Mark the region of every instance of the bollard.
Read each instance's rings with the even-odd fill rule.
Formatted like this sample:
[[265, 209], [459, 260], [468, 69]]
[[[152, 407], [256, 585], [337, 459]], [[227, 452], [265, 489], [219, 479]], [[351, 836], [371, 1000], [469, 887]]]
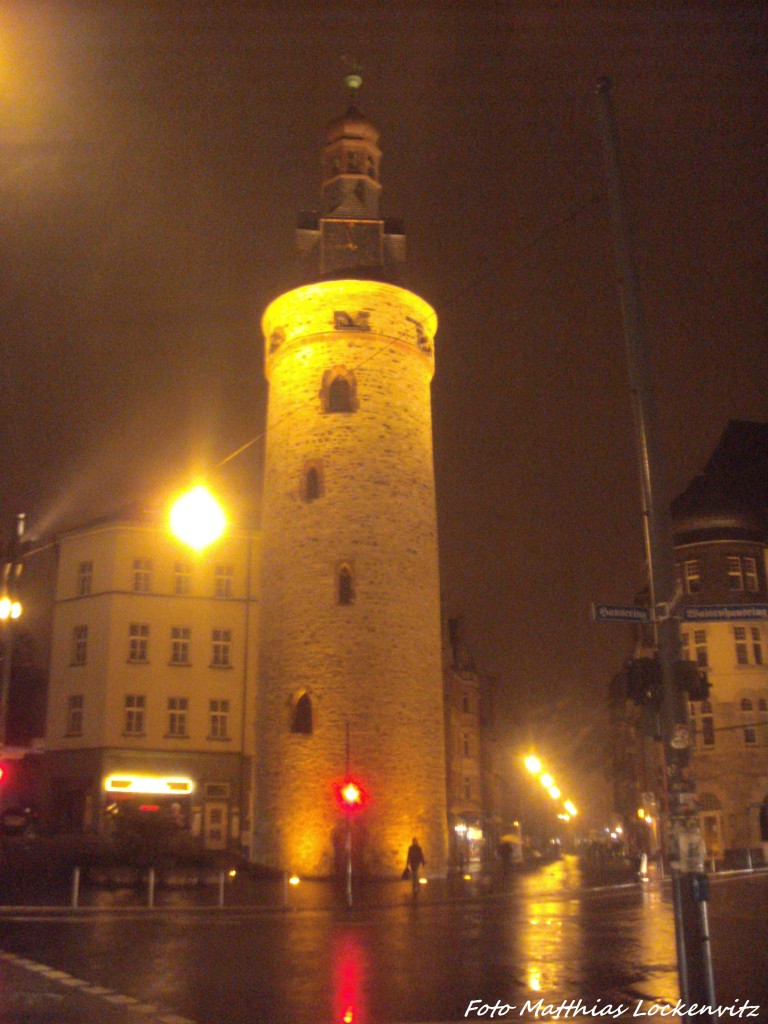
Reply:
[[79, 901], [80, 877], [80, 867], [76, 866], [73, 870], [71, 901], [71, 906], [73, 909], [77, 909]]
[[219, 872], [218, 889], [218, 907], [223, 909], [225, 900], [225, 873], [223, 870]]
[[150, 867], [148, 873], [148, 901], [147, 905], [151, 908], [154, 907], [155, 874], [155, 870], [154, 867]]

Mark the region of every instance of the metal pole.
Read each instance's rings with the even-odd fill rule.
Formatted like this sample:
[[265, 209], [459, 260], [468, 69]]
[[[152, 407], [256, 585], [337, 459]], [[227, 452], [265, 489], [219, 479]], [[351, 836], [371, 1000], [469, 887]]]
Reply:
[[[351, 813], [348, 809], [346, 813], [346, 902], [348, 907], [352, 907], [353, 902], [352, 881], [352, 846]], [[347, 719], [346, 726], [346, 777], [349, 778], [350, 768], [350, 729], [349, 722]]]
[[155, 879], [155, 871], [154, 867], [150, 867], [148, 871], [148, 889], [147, 904], [150, 908], [154, 907]]
[[76, 866], [73, 870], [71, 905], [72, 909], [77, 909], [79, 901], [80, 877], [80, 867]]
[[[643, 318], [631, 248], [621, 179], [618, 140], [608, 78], [601, 78], [597, 87], [598, 109], [621, 298], [625, 343], [641, 479], [642, 510], [654, 635], [662, 674], [661, 729], [665, 760], [668, 801], [666, 840], [672, 876], [680, 990], [683, 1002], [715, 1006], [709, 939], [702, 934], [701, 921], [706, 919], [706, 907], [701, 911], [700, 904], [705, 902], [704, 847], [700, 833], [694, 785], [689, 771], [690, 753], [687, 700], [674, 679], [673, 664], [679, 657], [679, 625], [669, 612], [675, 588], [671, 517], [663, 478], [656, 412], [644, 337]], [[696, 1021], [709, 1019], [698, 1014]]]

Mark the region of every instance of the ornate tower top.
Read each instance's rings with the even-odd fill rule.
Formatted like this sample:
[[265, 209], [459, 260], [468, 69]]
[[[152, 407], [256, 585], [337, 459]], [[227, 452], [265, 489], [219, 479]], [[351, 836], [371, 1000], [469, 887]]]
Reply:
[[395, 280], [397, 267], [404, 259], [404, 241], [401, 222], [392, 219], [382, 220], [379, 211], [380, 185], [379, 174], [381, 152], [378, 147], [379, 133], [373, 123], [357, 108], [357, 93], [362, 81], [360, 74], [346, 75], [345, 82], [350, 92], [350, 101], [346, 112], [327, 123], [322, 154], [322, 206], [320, 214], [302, 214], [299, 220], [298, 242], [300, 251], [318, 260], [319, 266], [311, 276], [330, 277], [350, 277]]

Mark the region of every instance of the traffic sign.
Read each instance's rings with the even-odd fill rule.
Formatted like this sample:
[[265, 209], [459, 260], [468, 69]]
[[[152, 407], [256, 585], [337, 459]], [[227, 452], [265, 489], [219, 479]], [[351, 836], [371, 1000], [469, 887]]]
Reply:
[[724, 621], [738, 620], [747, 621], [768, 621], [768, 604], [750, 604], [748, 605], [706, 605], [685, 607], [682, 611], [682, 619], [689, 622]]
[[594, 620], [599, 622], [604, 621], [642, 622], [646, 623], [651, 622], [651, 613], [649, 608], [638, 606], [619, 606], [593, 603], [592, 612]]

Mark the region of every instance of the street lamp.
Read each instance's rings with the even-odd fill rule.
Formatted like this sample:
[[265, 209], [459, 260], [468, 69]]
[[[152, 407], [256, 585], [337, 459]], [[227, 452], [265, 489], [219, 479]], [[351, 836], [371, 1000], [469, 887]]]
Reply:
[[13, 638], [12, 623], [22, 615], [22, 604], [16, 597], [14, 591], [23, 567], [22, 558], [22, 541], [25, 529], [25, 514], [18, 514], [16, 518], [16, 526], [13, 539], [4, 561], [2, 573], [2, 597], [0, 597], [0, 621], [2, 625], [3, 652], [2, 673], [2, 689], [0, 693], [0, 742], [4, 747], [7, 742], [7, 724], [11, 678]]
[[227, 526], [227, 518], [219, 503], [204, 485], [198, 484], [175, 500], [171, 507], [169, 517], [170, 528], [173, 535], [194, 549], [199, 551], [213, 543], [221, 537]]

